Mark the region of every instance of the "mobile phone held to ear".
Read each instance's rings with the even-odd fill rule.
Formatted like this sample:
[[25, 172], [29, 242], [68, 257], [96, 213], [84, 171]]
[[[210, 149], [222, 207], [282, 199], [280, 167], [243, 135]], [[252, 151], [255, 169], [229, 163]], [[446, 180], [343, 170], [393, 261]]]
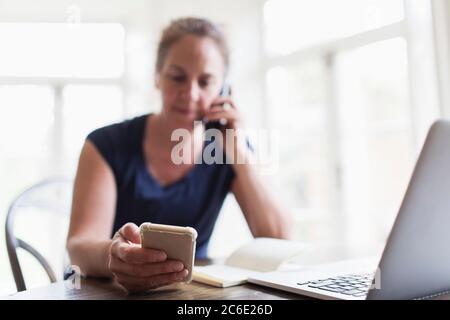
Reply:
[[221, 96], [219, 97], [229, 97], [231, 94], [231, 86], [226, 82], [225, 81], [222, 87], [219, 95]]
[[192, 274], [195, 256], [195, 251], [197, 235], [197, 231], [191, 227], [183, 227], [160, 224], [156, 224], [147, 222], [140, 225], [141, 245], [144, 248], [149, 248], [164, 251], [167, 255], [167, 259], [178, 260], [182, 262], [188, 271], [188, 274], [184, 282], [189, 283], [192, 279]]
[[[226, 126], [226, 119], [220, 119], [220, 121], [206, 122], [205, 124], [205, 128], [208, 129], [213, 128], [217, 129], [221, 129], [225, 124]], [[224, 82], [224, 83], [220, 91], [219, 97], [229, 97], [231, 94], [231, 86], [226, 82]], [[221, 106], [224, 107], [226, 108], [229, 107], [227, 103]]]

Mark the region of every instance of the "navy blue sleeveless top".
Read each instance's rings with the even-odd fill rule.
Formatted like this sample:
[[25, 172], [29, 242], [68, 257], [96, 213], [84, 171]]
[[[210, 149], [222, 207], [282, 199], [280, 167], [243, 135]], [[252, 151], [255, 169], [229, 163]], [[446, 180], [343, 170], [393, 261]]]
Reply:
[[[139, 225], [143, 222], [147, 222], [194, 227], [198, 233], [196, 252], [196, 258], [206, 258], [208, 244], [216, 220], [225, 198], [230, 189], [235, 175], [231, 164], [208, 164], [204, 162], [195, 165], [188, 174], [181, 179], [165, 187], [161, 186], [152, 176], [148, 170], [144, 158], [143, 143], [146, 121], [150, 115], [143, 115], [123, 122], [110, 125], [96, 130], [90, 133], [87, 138], [94, 144], [113, 172], [117, 188], [117, 198], [115, 219], [111, 237], [122, 226], [129, 221]], [[210, 142], [205, 142], [205, 146]]]

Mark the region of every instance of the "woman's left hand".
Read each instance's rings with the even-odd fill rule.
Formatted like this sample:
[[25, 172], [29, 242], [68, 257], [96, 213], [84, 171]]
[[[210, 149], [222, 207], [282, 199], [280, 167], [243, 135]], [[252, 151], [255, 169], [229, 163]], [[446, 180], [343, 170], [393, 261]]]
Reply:
[[235, 130], [239, 128], [241, 124], [241, 118], [239, 112], [236, 108], [234, 102], [230, 99], [232, 98], [228, 98], [218, 97], [212, 104], [210, 108], [206, 110], [204, 119], [209, 122], [220, 121], [225, 121], [224, 128], [229, 129], [233, 129]]
[[[245, 140], [246, 140], [242, 130], [242, 118], [233, 101], [229, 98], [219, 97], [213, 102], [211, 107], [205, 112], [204, 120], [208, 122], [220, 122], [221, 124], [223, 138], [222, 145], [226, 154], [233, 159], [247, 159], [247, 150]], [[233, 140], [232, 144], [228, 143], [227, 135], [229, 135], [232, 134]]]

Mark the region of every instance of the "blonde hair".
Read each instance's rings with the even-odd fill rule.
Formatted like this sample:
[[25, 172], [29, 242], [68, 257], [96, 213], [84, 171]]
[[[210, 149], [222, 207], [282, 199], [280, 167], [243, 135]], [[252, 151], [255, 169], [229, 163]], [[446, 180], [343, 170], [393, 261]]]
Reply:
[[229, 50], [224, 36], [217, 26], [208, 20], [203, 18], [185, 17], [187, 18], [180, 18], [172, 21], [163, 31], [158, 46], [155, 72], [160, 72], [163, 66], [168, 53], [173, 44], [186, 35], [194, 35], [200, 37], [208, 37], [214, 41], [221, 54], [224, 61], [225, 70], [228, 70], [229, 64]]

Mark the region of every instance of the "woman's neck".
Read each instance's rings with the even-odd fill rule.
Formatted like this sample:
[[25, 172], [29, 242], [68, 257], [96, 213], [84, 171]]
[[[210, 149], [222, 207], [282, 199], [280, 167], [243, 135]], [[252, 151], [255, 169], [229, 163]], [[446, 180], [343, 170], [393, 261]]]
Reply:
[[[203, 148], [203, 135], [204, 129], [202, 125], [198, 125], [189, 127], [184, 127], [180, 128], [177, 124], [168, 117], [160, 112], [151, 116], [148, 120], [147, 124], [145, 141], [147, 146], [156, 151], [165, 153], [165, 151], [170, 151], [176, 146], [190, 149], [193, 156], [197, 157]], [[173, 139], [172, 133], [178, 129], [183, 129], [182, 134], [181, 140], [178, 135], [174, 141]]]

